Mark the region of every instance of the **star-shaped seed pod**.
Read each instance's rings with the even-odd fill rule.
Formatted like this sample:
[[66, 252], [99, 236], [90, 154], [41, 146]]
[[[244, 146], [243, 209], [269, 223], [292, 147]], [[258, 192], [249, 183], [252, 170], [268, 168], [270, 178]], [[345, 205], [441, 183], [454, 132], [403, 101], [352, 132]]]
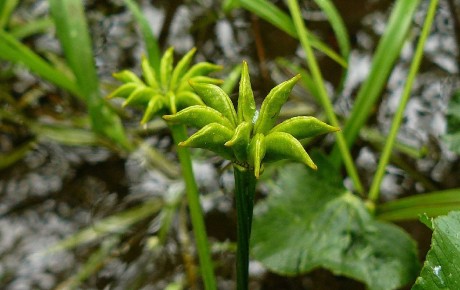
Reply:
[[173, 59], [174, 49], [171, 47], [165, 52], [160, 61], [160, 70], [158, 76], [146, 57], [142, 57], [141, 65], [143, 74], [143, 81], [131, 71], [126, 70], [113, 74], [116, 79], [124, 83], [109, 95], [108, 98], [119, 97], [124, 98], [123, 107], [130, 105], [136, 105], [144, 107], [145, 112], [140, 124], [144, 124], [156, 116], [160, 116], [164, 114], [175, 114], [177, 111], [192, 105], [205, 105], [200, 98], [189, 85], [189, 81], [200, 84], [221, 84], [223, 80], [207, 77], [211, 73], [220, 70], [221, 66], [206, 62], [201, 62], [191, 66], [191, 62], [196, 51], [195, 47], [191, 50], [173, 67]]
[[270, 162], [287, 159], [302, 163], [316, 170], [316, 166], [298, 139], [310, 138], [326, 133], [338, 131], [339, 129], [310, 116], [300, 116], [289, 119], [275, 125], [282, 106], [287, 100], [293, 87], [300, 78], [300, 74], [278, 85], [272, 89], [263, 102], [259, 112], [257, 111], [251, 86], [247, 63], [243, 62], [239, 91], [238, 108], [236, 112], [229, 96], [218, 86], [211, 84], [206, 84], [190, 81], [190, 85], [201, 98], [206, 105], [194, 105], [186, 108], [173, 115], [164, 115], [164, 119], [173, 122], [181, 123], [199, 130], [179, 145], [206, 149], [210, 150], [244, 168], [253, 170], [257, 179], [263, 167], [263, 162]]

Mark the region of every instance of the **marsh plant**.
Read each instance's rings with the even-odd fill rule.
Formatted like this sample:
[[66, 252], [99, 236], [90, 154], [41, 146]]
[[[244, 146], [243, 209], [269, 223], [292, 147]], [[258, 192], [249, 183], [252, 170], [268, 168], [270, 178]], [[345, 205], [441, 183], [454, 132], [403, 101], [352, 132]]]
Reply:
[[[124, 84], [110, 94], [108, 98], [119, 97], [124, 98], [123, 106], [131, 105], [142, 107], [145, 111], [140, 124], [145, 124], [154, 117], [166, 114], [174, 114], [179, 110], [191, 106], [204, 105], [203, 100], [190, 88], [189, 81], [204, 85], [221, 84], [221, 80], [206, 76], [221, 69], [219, 65], [203, 62], [191, 65], [196, 49], [191, 50], [173, 67], [174, 48], [169, 48], [162, 57], [159, 64], [151, 64], [147, 58], [143, 56], [141, 64], [143, 75], [143, 80], [130, 71], [126, 70], [114, 74], [114, 77]], [[216, 289], [216, 285], [204, 221], [199, 199], [198, 189], [192, 168], [190, 154], [187, 148], [179, 147], [177, 151], [186, 187], [187, 197], [201, 268], [201, 272], [206, 289]], [[186, 126], [167, 121], [168, 125], [171, 131], [175, 144], [179, 144], [186, 139]]]
[[239, 91], [237, 110], [236, 111], [229, 96], [218, 86], [211, 84], [197, 83], [192, 80], [188, 82], [203, 101], [204, 105], [191, 106], [173, 115], [167, 115], [163, 117], [166, 121], [180, 123], [200, 130], [178, 145], [183, 146], [208, 149], [233, 163], [235, 183], [235, 195], [237, 211], [237, 289], [241, 290], [248, 289], [249, 241], [251, 233], [254, 197], [256, 182], [262, 171], [265, 163], [286, 159], [301, 163], [316, 170], [316, 166], [298, 139], [310, 138], [323, 134], [340, 130], [326, 124], [313, 117], [303, 116], [291, 118], [276, 125], [277, 120], [282, 106], [287, 100], [293, 87], [299, 79], [298, 75], [280, 84], [271, 90], [264, 100], [259, 111], [257, 110], [251, 85], [247, 63], [243, 62]]

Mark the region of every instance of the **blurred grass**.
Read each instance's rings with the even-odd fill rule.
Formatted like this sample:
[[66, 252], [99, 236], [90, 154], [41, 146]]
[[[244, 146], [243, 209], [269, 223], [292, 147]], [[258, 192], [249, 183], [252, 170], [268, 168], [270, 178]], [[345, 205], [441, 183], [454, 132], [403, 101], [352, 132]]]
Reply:
[[[402, 0], [398, 0], [394, 6], [389, 19], [384, 33], [378, 44], [376, 51], [373, 58], [369, 74], [365, 81], [361, 86], [357, 94], [355, 102], [352, 111], [343, 128], [343, 132], [347, 146], [351, 147], [358, 135], [360, 130], [365, 124], [381, 94], [391, 73], [395, 63], [399, 57], [401, 50], [410, 30], [413, 16], [420, 1], [416, 0], [412, 1]], [[335, 145], [332, 155], [332, 159], [336, 166], [340, 165], [342, 158], [338, 145]]]

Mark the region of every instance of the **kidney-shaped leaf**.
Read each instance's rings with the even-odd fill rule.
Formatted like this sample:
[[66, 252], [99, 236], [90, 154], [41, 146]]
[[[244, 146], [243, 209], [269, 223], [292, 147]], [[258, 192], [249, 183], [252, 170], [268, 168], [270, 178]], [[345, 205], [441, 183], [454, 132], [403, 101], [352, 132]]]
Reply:
[[434, 229], [431, 248], [427, 255], [427, 257], [420, 275], [412, 289], [417, 290], [460, 289], [460, 211], [450, 212], [447, 216], [437, 217], [433, 222], [433, 229]]
[[267, 199], [256, 206], [252, 238], [252, 255], [271, 270], [284, 275], [298, 275], [320, 267], [327, 269], [338, 275], [344, 275], [363, 282], [371, 289], [395, 289], [413, 281], [419, 270], [415, 244], [405, 232], [396, 226], [375, 220], [368, 212], [363, 202], [344, 188], [340, 177], [324, 157], [317, 155], [313, 158], [318, 165], [318, 171], [314, 172], [301, 165], [290, 165], [282, 168], [278, 179], [272, 187], [271, 195]]

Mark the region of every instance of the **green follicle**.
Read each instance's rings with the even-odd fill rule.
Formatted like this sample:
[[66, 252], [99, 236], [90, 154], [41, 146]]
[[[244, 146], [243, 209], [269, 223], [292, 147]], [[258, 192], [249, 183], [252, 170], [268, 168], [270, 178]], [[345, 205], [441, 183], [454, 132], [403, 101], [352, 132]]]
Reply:
[[281, 160], [282, 159], [288, 159], [305, 164], [316, 171], [317, 167], [312, 160], [299, 141], [291, 135], [287, 133], [281, 132], [273, 132], [275, 133], [268, 134], [265, 139], [266, 149], [266, 162]]
[[159, 89], [159, 85], [157, 80], [156, 79], [155, 72], [153, 68], [151, 66], [146, 56], [143, 55], [141, 61], [141, 65], [143, 73], [143, 76], [147, 85], [154, 89]]
[[117, 88], [117, 89], [107, 96], [108, 100], [109, 99], [116, 97], [127, 98], [135, 89], [139, 87], [139, 85], [134, 83], [126, 83]]
[[222, 125], [217, 123], [210, 123], [195, 133], [191, 136], [185, 141], [179, 143], [179, 146], [183, 146], [199, 148], [207, 149], [214, 152], [219, 155], [227, 159], [233, 159], [233, 154], [232, 150], [224, 145], [233, 135], [233, 131]]
[[207, 62], [201, 62], [192, 66], [185, 74], [183, 78], [186, 80], [198, 76], [203, 76], [208, 75], [213, 72], [220, 71], [222, 68], [222, 66], [214, 64]]
[[231, 100], [227, 94], [219, 87], [215, 85], [211, 84], [207, 84], [191, 82], [190, 83], [191, 86], [195, 91], [202, 99], [206, 105], [222, 113], [233, 125], [235, 127], [237, 126], [236, 121], [237, 123], [236, 113], [234, 109], [233, 104]]
[[256, 112], [256, 107], [252, 89], [251, 86], [248, 68], [247, 62], [243, 61], [240, 84], [239, 88], [238, 109], [238, 122], [240, 123], [245, 121], [248, 122], [254, 122], [254, 116]]
[[143, 105], [148, 104], [148, 103], [151, 98], [151, 96], [157, 94], [158, 92], [148, 87], [137, 87], [129, 96], [123, 103], [122, 106], [125, 107], [128, 105]]
[[323, 134], [339, 131], [340, 129], [336, 127], [327, 124], [321, 121], [316, 118], [309, 116], [297, 116], [289, 119], [277, 125], [270, 130], [270, 132], [283, 132], [291, 134], [294, 137], [298, 139], [311, 138]]
[[122, 71], [117, 73], [113, 73], [113, 77], [118, 80], [122, 82], [126, 83], [130, 82], [140, 84], [142, 85], [143, 83], [141, 79], [137, 77], [134, 73], [128, 70], [124, 70]]
[[249, 163], [254, 169], [254, 173], [257, 179], [258, 178], [259, 178], [261, 172], [262, 160], [264, 159], [266, 152], [266, 139], [264, 135], [260, 133], [257, 133], [252, 139], [248, 149], [248, 159]]
[[194, 55], [196, 51], [196, 48], [193, 48], [178, 62], [172, 73], [170, 84], [170, 87], [174, 89], [178, 83], [179, 81], [184, 75], [189, 67]]
[[204, 103], [198, 95], [192, 92], [188, 91], [180, 91], [176, 96], [176, 100], [177, 110], [181, 110], [190, 106], [199, 105], [205, 105]]
[[151, 118], [163, 109], [165, 108], [164, 98], [160, 95], [155, 95], [157, 96], [152, 97], [148, 103], [146, 110], [142, 119], [141, 122], [142, 125], [146, 124]]
[[251, 134], [253, 126], [251, 122], [241, 122], [235, 130], [235, 132], [232, 138], [223, 145], [227, 146], [232, 148], [236, 158], [240, 162], [247, 162], [247, 147], [250, 142]]
[[296, 76], [287, 81], [283, 82], [272, 89], [263, 102], [260, 110], [258, 118], [255, 125], [255, 132], [265, 134], [275, 125], [277, 118], [280, 112], [282, 106], [287, 100], [292, 89], [297, 82], [301, 77], [300, 75], [296, 75]]
[[163, 116], [163, 119], [173, 122], [182, 123], [186, 122], [188, 126], [200, 129], [210, 123], [218, 123], [230, 129], [234, 128], [232, 124], [218, 111], [213, 109], [213, 108], [202, 105], [196, 105], [188, 107], [173, 115], [167, 115]]
[[160, 83], [163, 90], [166, 91], [169, 89], [169, 83], [171, 76], [171, 75], [173, 68], [173, 55], [174, 51], [173, 47], [169, 47], [163, 55], [160, 61]]

